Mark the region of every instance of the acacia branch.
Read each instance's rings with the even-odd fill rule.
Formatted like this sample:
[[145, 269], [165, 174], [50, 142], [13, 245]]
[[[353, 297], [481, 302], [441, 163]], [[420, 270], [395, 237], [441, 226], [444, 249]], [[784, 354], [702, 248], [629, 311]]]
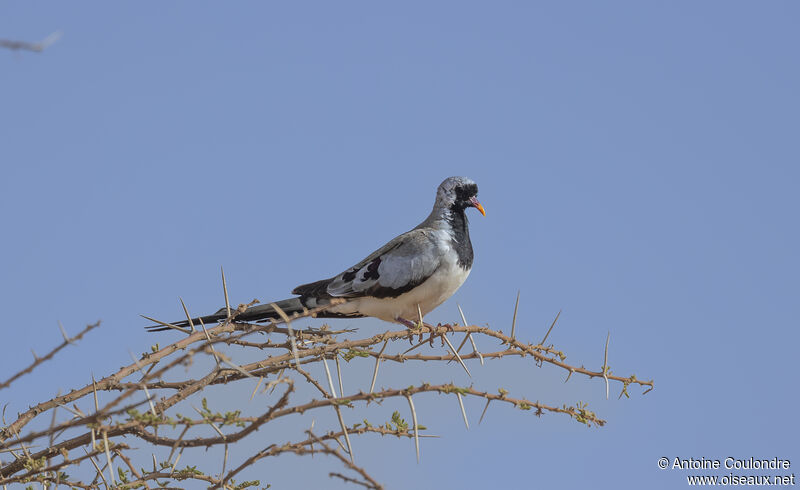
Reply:
[[[375, 390], [379, 363], [427, 362], [443, 366], [456, 359], [466, 369], [467, 363], [510, 356], [532, 358], [536, 367], [547, 363], [568, 373], [620, 383], [622, 396], [632, 384], [651, 390], [654, 381], [641, 381], [633, 375], [626, 377], [611, 374], [607, 358], [598, 371], [567, 362], [565, 353], [555, 347], [522, 342], [517, 336], [474, 325], [426, 325], [359, 338], [354, 330], [294, 329], [280, 324], [316, 315], [320, 308], [267, 324], [236, 323], [235, 318], [244, 308], [231, 309], [230, 318], [218, 325], [184, 332], [177, 341], [164, 347], [157, 346], [109, 376], [31, 407], [0, 432], [0, 457], [13, 456], [11, 461], [0, 461], [0, 484], [30, 482], [95, 489], [105, 470], [95, 459], [106, 462], [106, 470], [118, 458], [116, 481], [132, 487], [188, 480], [202, 481], [216, 488], [246, 488], [260, 483], [233, 481], [258, 461], [284, 454], [306, 455], [327, 454], [352, 473], [328, 472], [330, 477], [369, 488], [382, 488], [380, 483], [354, 461], [349, 439], [375, 434], [414, 439], [418, 451], [420, 440], [431, 435], [420, 434], [415, 411], [412, 407], [412, 427], [395, 412], [386, 424], [345, 424], [341, 416], [342, 405], [363, 411], [373, 402], [434, 394], [457, 397], [459, 416], [468, 424], [463, 397], [485, 399], [484, 417], [490, 403], [505, 404], [540, 416], [546, 413], [562, 414], [589, 427], [602, 427], [606, 422], [582, 403], [570, 407], [516, 396], [501, 388], [495, 391], [447, 383], [424, 383], [401, 388], [391, 387]], [[309, 428], [296, 443], [272, 443], [242, 460], [228, 466], [229, 448], [279, 419], [321, 410], [336, 410], [338, 427], [315, 433]], [[253, 383], [251, 401], [259, 391], [267, 396], [281, 384], [286, 384], [275, 402], [245, 405], [248, 411], [215, 412], [203, 398], [199, 418], [180, 415], [176, 410], [187, 413], [202, 392], [237, 383]], [[355, 364], [373, 375], [370, 387], [344, 394], [340, 359]], [[223, 460], [222, 471], [208, 474], [194, 466], [179, 467], [179, 461], [191, 462], [197, 450], [218, 450]], [[15, 375], [0, 388], [29, 372], [98, 325], [91, 325], [80, 333]], [[333, 380], [313, 375], [312, 367], [323, 370], [327, 359], [335, 359], [340, 389], [334, 390]], [[447, 336], [460, 333], [473, 344], [473, 353], [459, 355]], [[143, 470], [146, 458], [158, 446], [172, 448], [166, 461], [157, 462], [153, 454], [152, 471]], [[230, 348], [259, 353], [258, 360], [239, 365]], [[479, 353], [475, 341], [500, 343], [495, 351]], [[58, 423], [58, 407], [66, 408], [70, 417]], [[298, 381], [309, 382], [312, 390], [294, 390]], [[69, 470], [85, 476], [67, 478], [63, 472]], [[69, 458], [75, 449], [86, 451], [80, 457]], [[196, 434], [204, 426], [214, 434]], [[255, 335], [266, 335], [266, 340], [246, 338]], [[431, 368], [430, 376], [435, 379], [440, 371]], [[49, 424], [38, 416], [49, 414]]]
[[73, 344], [82, 339], [85, 334], [100, 326], [100, 322], [99, 321], [94, 324], [87, 325], [83, 330], [73, 337], [69, 338], [64, 335], [64, 341], [45, 355], [46, 356], [41, 357], [34, 355], [34, 362], [25, 368], [11, 376], [11, 377], [4, 382], [0, 383], [0, 390], [7, 388], [16, 380], [26, 374], [33, 372], [35, 368], [54, 357], [56, 353], [57, 353], [68, 345]]

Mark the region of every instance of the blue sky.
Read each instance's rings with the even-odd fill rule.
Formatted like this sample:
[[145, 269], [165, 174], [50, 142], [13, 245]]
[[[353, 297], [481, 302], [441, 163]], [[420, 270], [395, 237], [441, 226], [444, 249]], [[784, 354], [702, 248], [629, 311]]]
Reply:
[[[800, 464], [792, 413], [798, 402], [796, 348], [800, 340], [798, 190], [800, 83], [796, 2], [414, 2], [190, 3], [146, 4], [4, 2], [0, 7], [0, 38], [36, 41], [59, 29], [63, 39], [41, 54], [0, 50], [0, 206], [3, 333], [2, 377], [60, 341], [57, 320], [72, 333], [101, 318], [103, 328], [0, 397], [11, 413], [114, 370], [153, 343], [138, 314], [180, 319], [179, 295], [195, 313], [213, 312], [222, 302], [218, 267], [225, 266], [233, 302], [283, 299], [295, 285], [336, 274], [428, 215], [437, 184], [449, 175], [466, 175], [478, 182], [487, 217], [470, 216], [476, 259], [472, 275], [455, 297], [427, 317], [432, 321], [457, 321], [456, 301], [465, 307], [469, 321], [508, 330], [516, 291], [522, 290], [517, 335], [533, 342], [541, 338], [557, 311], [564, 311], [550, 339], [576, 363], [600, 369], [605, 335], [611, 331], [610, 364], [615, 373], [656, 379], [655, 390], [643, 397], [605, 400], [603, 383], [573, 379], [564, 386], [562, 372], [520, 360], [473, 369], [475, 387], [513, 392], [556, 405], [584, 400], [609, 423], [592, 431], [566, 420], [493, 407], [479, 428], [480, 403], [469, 407], [474, 427], [467, 433], [455, 407], [442, 408], [436, 395], [419, 402], [427, 426], [444, 438], [424, 441], [420, 466], [408, 441], [360, 440], [361, 463], [392, 488], [479, 488], [487, 485], [567, 487], [672, 488], [685, 486], [685, 472], [657, 469], [658, 457], [780, 457]], [[399, 380], [470, 383], [458, 367], [403, 366], [387, 373]], [[283, 488], [312, 461], [290, 457], [260, 465], [261, 480]], [[307, 482], [331, 485], [326, 464], [315, 458]], [[370, 319], [344, 324], [377, 333], [388, 326]]]

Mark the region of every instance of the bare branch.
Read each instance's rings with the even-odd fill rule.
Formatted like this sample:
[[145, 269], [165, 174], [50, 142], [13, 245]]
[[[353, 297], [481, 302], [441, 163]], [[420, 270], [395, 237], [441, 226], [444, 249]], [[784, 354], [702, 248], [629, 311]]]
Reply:
[[53, 358], [53, 356], [69, 344], [73, 344], [77, 341], [81, 340], [85, 334], [100, 326], [100, 322], [99, 321], [94, 324], [87, 325], [84, 329], [75, 336], [71, 338], [66, 337], [66, 333], [62, 329], [62, 333], [65, 337], [63, 342], [56, 347], [43, 357], [39, 357], [35, 356], [35, 360], [27, 367], [13, 375], [4, 382], [0, 383], [0, 390], [7, 388], [16, 380], [22, 376], [30, 373], [41, 364]]
[[[13, 461], [0, 461], [0, 485], [37, 481], [46, 486], [69, 485], [76, 488], [116, 487], [186, 486], [184, 480], [193, 480], [214, 488], [245, 488], [257, 482], [233, 482], [233, 478], [260, 460], [286, 454], [331, 456], [346, 472], [329, 472], [330, 477], [368, 488], [382, 488], [378, 481], [354, 463], [353, 440], [371, 433], [414, 440], [416, 456], [420, 461], [420, 438], [437, 436], [422, 433], [413, 397], [455, 396], [466, 428], [470, 429], [463, 398], [470, 397], [486, 401], [478, 423], [483, 421], [490, 403], [506, 404], [539, 416], [548, 413], [562, 415], [592, 428], [606, 422], [582, 403], [571, 406], [517, 397], [505, 389], [487, 390], [435, 380], [446, 373], [440, 369], [425, 370], [434, 379], [404, 387], [375, 388], [380, 363], [426, 362], [441, 366], [455, 359], [470, 376], [467, 361], [477, 359], [530, 358], [536, 366], [547, 365], [586, 377], [603, 379], [608, 393], [611, 382], [619, 383], [625, 396], [630, 386], [638, 385], [650, 391], [654, 382], [613, 375], [608, 365], [608, 336], [602, 370], [596, 372], [566, 361], [566, 354], [551, 345], [544, 345], [559, 315], [539, 344], [524, 343], [516, 335], [516, 313], [510, 336], [486, 326], [468, 325], [460, 307], [462, 325], [427, 325], [418, 310], [419, 322], [401, 330], [390, 330], [373, 336], [349, 335], [358, 331], [323, 328], [294, 329], [299, 319], [312, 317], [331, 305], [289, 316], [274, 304], [280, 320], [267, 324], [235, 322], [244, 305], [233, 311], [227, 296], [227, 284], [221, 269], [229, 317], [210, 327], [192, 318], [182, 299], [181, 303], [190, 328], [176, 328], [186, 335], [162, 349], [157, 345], [139, 357], [131, 354], [132, 362], [113, 373], [70, 392], [32, 406], [0, 430], [0, 455], [11, 454]], [[237, 461], [239, 442], [279, 419], [292, 420], [311, 411], [334, 409], [337, 420], [318, 433], [301, 429], [295, 442], [270, 441], [266, 447]], [[346, 426], [343, 407], [358, 411], [372, 404], [379, 410], [383, 401], [403, 398], [408, 402], [412, 421], [404, 422], [397, 412], [388, 423], [373, 425], [366, 421]], [[206, 390], [228, 389], [229, 385], [245, 382], [248, 391], [256, 378], [249, 401], [238, 410], [221, 413], [203, 397], [202, 408], [196, 408]], [[369, 391], [344, 392], [342, 361], [355, 364], [351, 369], [373, 370]], [[4, 387], [53, 357], [56, 352], [98, 325], [91, 325], [72, 339], [62, 329], [63, 343], [6, 382]], [[213, 451], [223, 469], [197, 468], [198, 451]], [[500, 345], [495, 351], [482, 353], [476, 347], [477, 336]], [[250, 353], [245, 362], [229, 352], [229, 345]], [[168, 459], [157, 461], [155, 447], [169, 448]], [[315, 389], [295, 391], [295, 381], [306, 381]], [[448, 334], [465, 335], [457, 350]], [[337, 384], [326, 361], [333, 358], [336, 364]], [[469, 339], [474, 350], [467, 355], [459, 352]], [[61, 406], [71, 414], [58, 421]], [[142, 469], [152, 454], [152, 471]], [[85, 478], [66, 477], [66, 471]], [[297, 427], [308, 427], [307, 419]], [[272, 431], [260, 431], [269, 438]], [[285, 389], [272, 393], [281, 384]]]

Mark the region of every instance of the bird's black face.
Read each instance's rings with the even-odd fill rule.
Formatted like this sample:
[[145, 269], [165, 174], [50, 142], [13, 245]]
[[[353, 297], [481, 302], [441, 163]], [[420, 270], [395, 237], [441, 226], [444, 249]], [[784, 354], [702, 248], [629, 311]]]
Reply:
[[437, 194], [437, 206], [450, 208], [454, 211], [462, 212], [467, 208], [474, 207], [485, 216], [485, 210], [477, 198], [478, 188], [476, 183], [465, 177], [451, 177], [443, 181], [439, 188]]
[[460, 210], [463, 210], [469, 207], [474, 207], [485, 216], [485, 210], [477, 198], [478, 189], [475, 183], [458, 184], [454, 189], [455, 195], [455, 201], [453, 207]]

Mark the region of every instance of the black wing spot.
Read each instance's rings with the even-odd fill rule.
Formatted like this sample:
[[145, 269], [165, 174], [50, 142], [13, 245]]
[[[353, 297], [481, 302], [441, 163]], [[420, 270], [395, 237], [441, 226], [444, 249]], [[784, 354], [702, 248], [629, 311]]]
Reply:
[[354, 280], [357, 274], [357, 269], [352, 269], [345, 272], [342, 276], [342, 280], [345, 282], [350, 282]]
[[379, 278], [378, 268], [381, 262], [381, 257], [376, 257], [367, 267], [362, 280], [366, 281], [371, 279], [378, 280]]

